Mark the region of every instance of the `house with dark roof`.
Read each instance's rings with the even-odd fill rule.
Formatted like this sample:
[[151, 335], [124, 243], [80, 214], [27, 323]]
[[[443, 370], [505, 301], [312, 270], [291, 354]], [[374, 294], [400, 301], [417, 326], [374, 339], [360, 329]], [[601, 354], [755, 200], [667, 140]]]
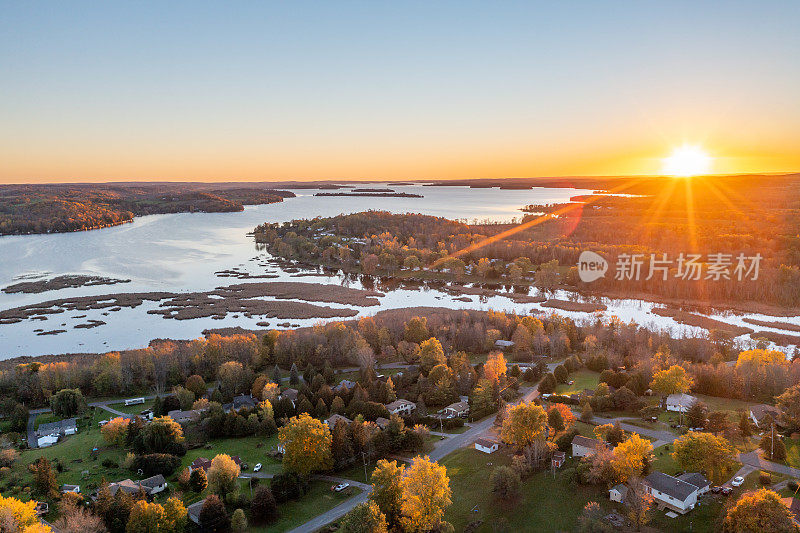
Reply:
[[324, 421], [329, 427], [332, 432], [338, 422], [341, 421], [348, 425], [352, 422], [349, 418], [338, 414], [334, 414]]
[[658, 508], [663, 510], [665, 508], [684, 514], [696, 507], [699, 490], [696, 485], [661, 472], [652, 472], [643, 481], [647, 489], [648, 493], [652, 495]]
[[774, 406], [763, 404], [759, 404], [751, 407], [749, 413], [751, 421], [761, 430], [770, 425], [769, 419], [777, 425], [780, 417], [780, 411]]
[[601, 440], [588, 438], [581, 435], [576, 435], [572, 441], [572, 457], [583, 457], [597, 453], [597, 450], [603, 448], [608, 448], [609, 444]]
[[232, 402], [223, 405], [223, 410], [226, 411], [234, 410], [237, 411], [242, 408], [247, 408], [252, 409], [256, 407], [257, 401], [255, 398], [248, 394], [248, 395], [243, 394], [234, 397]]
[[186, 507], [189, 519], [193, 522], [198, 525], [200, 524], [200, 513], [205, 502], [205, 499], [202, 499]]
[[354, 388], [356, 384], [355, 382], [346, 379], [341, 381], [334, 387], [334, 391], [350, 390]]
[[385, 429], [388, 425], [390, 421], [389, 419], [382, 417], [378, 417], [375, 421], [376, 425], [382, 430]]
[[43, 423], [39, 425], [36, 431], [37, 436], [41, 437], [55, 435], [72, 435], [77, 433], [77, 422], [75, 418], [69, 418], [48, 423]]
[[[132, 495], [136, 495], [141, 492], [148, 496], [154, 495], [163, 491], [167, 488], [167, 483], [163, 475], [159, 474], [154, 476], [137, 481], [128, 479], [108, 484], [108, 490], [113, 497], [120, 491]], [[91, 496], [92, 500], [96, 500], [99, 492], [94, 492]]]
[[200, 410], [172, 410], [167, 413], [167, 416], [176, 422], [180, 424], [185, 424], [198, 421], [201, 417], [202, 413]]
[[705, 478], [702, 474], [696, 472], [694, 473], [685, 473], [676, 477], [681, 480], [690, 483], [698, 488], [698, 495], [704, 494], [710, 490], [711, 484], [709, 480]]
[[293, 406], [296, 406], [297, 401], [299, 393], [297, 389], [292, 388], [288, 388], [280, 393], [279, 399], [289, 399], [292, 403]]

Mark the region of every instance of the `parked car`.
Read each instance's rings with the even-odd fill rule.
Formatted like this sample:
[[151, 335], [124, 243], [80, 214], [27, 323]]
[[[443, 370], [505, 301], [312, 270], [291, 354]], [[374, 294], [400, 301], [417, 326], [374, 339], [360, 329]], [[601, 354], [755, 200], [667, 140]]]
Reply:
[[240, 470], [245, 471], [249, 469], [249, 465], [246, 463], [242, 463], [240, 466]]
[[260, 463], [258, 463], [254, 466], [253, 471], [254, 472], [259, 472], [262, 468], [262, 464]]
[[741, 476], [737, 476], [732, 480], [731, 485], [734, 487], [738, 487], [742, 485], [745, 479]]
[[333, 486], [331, 490], [336, 492], [340, 492], [344, 490], [350, 486], [350, 484], [348, 483], [342, 483], [337, 485]]
[[732, 490], [732, 488], [730, 487], [724, 487], [721, 489], [721, 493], [725, 496], [727, 496], [731, 494]]
[[711, 487], [711, 492], [715, 494], [718, 494], [722, 492], [722, 487], [718, 486], [715, 486]]

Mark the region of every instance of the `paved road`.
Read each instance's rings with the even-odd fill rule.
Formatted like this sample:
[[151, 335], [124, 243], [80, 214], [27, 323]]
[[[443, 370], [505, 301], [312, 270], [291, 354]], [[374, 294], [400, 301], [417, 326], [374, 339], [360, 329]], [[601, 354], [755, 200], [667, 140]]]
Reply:
[[800, 478], [800, 469], [794, 468], [767, 460], [761, 457], [758, 450], [744, 454], [739, 454], [738, 460], [744, 464], [759, 469], [786, 475], [796, 478]]
[[598, 424], [613, 424], [619, 421], [620, 423], [620, 427], [626, 431], [638, 433], [645, 436], [650, 437], [657, 440], [653, 444], [654, 448], [664, 444], [671, 443], [679, 437], [672, 432], [665, 430], [658, 430], [640, 427], [623, 422], [626, 418], [622, 417], [614, 418], [607, 418], [598, 416], [594, 416], [592, 420]]

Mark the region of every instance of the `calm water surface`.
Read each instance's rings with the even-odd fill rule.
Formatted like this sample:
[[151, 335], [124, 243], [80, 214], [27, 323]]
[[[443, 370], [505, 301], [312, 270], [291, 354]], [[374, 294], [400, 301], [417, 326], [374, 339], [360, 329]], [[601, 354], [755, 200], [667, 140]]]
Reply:
[[[0, 294], [0, 310], [61, 298], [127, 292], [169, 291], [174, 292], [203, 291], [248, 280], [217, 277], [214, 272], [235, 268], [256, 274], [271, 272], [280, 276], [276, 281], [343, 283], [341, 277], [293, 277], [273, 266], [259, 266], [269, 255], [256, 251], [252, 237], [247, 235], [257, 224], [378, 209], [397, 213], [414, 212], [469, 221], [509, 221], [521, 218], [520, 206], [566, 201], [570, 196], [592, 193], [584, 189], [538, 188], [526, 190], [474, 189], [462, 187], [391, 186], [393, 190], [422, 194], [424, 198], [395, 198], [315, 197], [316, 190], [294, 190], [297, 196], [278, 204], [246, 207], [243, 212], [156, 215], [138, 218], [133, 223], [100, 230], [62, 234], [0, 237], [0, 287], [28, 277], [85, 274], [130, 279], [132, 283], [65, 289], [37, 294]], [[27, 320], [16, 324], [0, 325], [0, 358], [70, 352], [95, 352], [146, 346], [152, 338], [194, 338], [205, 329], [230, 326], [254, 328], [261, 319], [229, 314], [225, 319], [168, 320], [146, 312], [159, 306], [157, 302], [147, 302], [136, 308], [116, 311], [98, 310], [59, 313], [41, 321]], [[453, 297], [436, 290], [393, 290], [380, 299], [382, 305], [359, 309], [359, 314], [371, 314], [381, 309], [426, 305], [455, 308], [498, 309], [525, 313], [542, 309], [538, 304], [517, 304], [501, 296], [469, 302], [455, 301]], [[652, 327], [671, 329], [676, 335], [701, 333], [701, 329], [679, 325], [671, 319], [650, 313], [654, 304], [633, 300], [605, 301], [610, 309], [605, 313]], [[91, 329], [74, 329], [74, 325], [91, 319], [102, 320], [107, 324]], [[35, 330], [65, 329], [63, 334], [42, 336], [36, 335]], [[587, 319], [586, 313], [560, 312], [578, 319]], [[318, 320], [290, 320], [294, 324], [308, 325]], [[741, 317], [726, 317], [728, 322], [741, 323]], [[800, 325], [800, 317], [785, 319]], [[268, 320], [273, 326], [285, 320]]]

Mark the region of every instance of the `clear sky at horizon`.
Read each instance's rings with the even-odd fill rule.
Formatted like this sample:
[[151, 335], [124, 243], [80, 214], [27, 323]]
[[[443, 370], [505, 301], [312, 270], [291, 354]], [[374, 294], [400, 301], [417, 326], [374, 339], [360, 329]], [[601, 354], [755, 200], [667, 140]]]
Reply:
[[671, 148], [685, 143], [702, 145], [714, 158], [713, 173], [799, 171], [800, 155], [800, 2], [648, 2], [298, 2], [4, 2], [0, 11], [0, 182], [155, 180], [421, 179], [565, 175], [654, 174]]

